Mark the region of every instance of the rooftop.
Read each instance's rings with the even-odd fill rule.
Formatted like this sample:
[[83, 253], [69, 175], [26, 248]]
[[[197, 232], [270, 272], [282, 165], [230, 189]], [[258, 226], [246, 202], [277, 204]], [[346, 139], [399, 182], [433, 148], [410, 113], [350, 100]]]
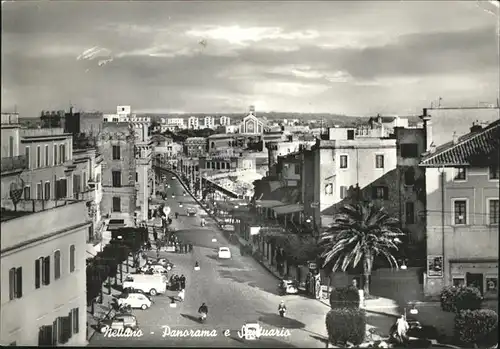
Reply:
[[453, 141], [448, 142], [435, 148], [432, 152], [425, 153], [420, 165], [429, 167], [438, 166], [469, 166], [473, 164], [474, 160], [479, 161], [483, 159], [491, 163], [490, 159], [498, 161], [500, 130], [500, 120], [498, 120], [477, 131], [471, 132]]
[[19, 124], [19, 114], [17, 113], [1, 113], [1, 124], [4, 125], [12, 125]]
[[80, 201], [71, 199], [51, 200], [20, 200], [15, 208], [12, 199], [2, 199], [1, 204], [1, 216], [0, 220], [2, 223], [9, 220], [18, 218], [33, 214], [53, 209], [57, 207], [66, 206]]

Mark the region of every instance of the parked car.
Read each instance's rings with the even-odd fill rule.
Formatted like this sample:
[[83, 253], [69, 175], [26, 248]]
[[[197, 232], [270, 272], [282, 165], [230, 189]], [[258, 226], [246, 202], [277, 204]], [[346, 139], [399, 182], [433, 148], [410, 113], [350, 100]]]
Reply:
[[165, 258], [159, 258], [156, 262], [156, 264], [164, 266], [168, 270], [173, 268], [174, 266], [174, 264], [167, 259]]
[[138, 329], [138, 324], [137, 320], [135, 316], [130, 314], [118, 314], [113, 317], [114, 318], [101, 320], [99, 324], [99, 331], [104, 334], [108, 329], [117, 330], [129, 329], [134, 330]]
[[291, 294], [297, 294], [299, 291], [299, 286], [297, 280], [283, 279], [278, 286], [279, 291], [282, 295]]
[[149, 297], [142, 293], [122, 293], [121, 295], [115, 298], [115, 301], [119, 307], [122, 306], [129, 306], [132, 308], [139, 308], [144, 310], [148, 308], [152, 305], [152, 301]]
[[174, 176], [171, 177], [172, 180], [176, 180], [176, 177]]
[[230, 259], [231, 257], [231, 253], [228, 247], [219, 247], [218, 256], [219, 259]]
[[196, 216], [197, 212], [196, 208], [192, 207], [190, 207], [186, 209], [187, 215], [190, 216]]
[[123, 283], [123, 288], [132, 288], [141, 290], [145, 293], [148, 293], [153, 296], [157, 294], [162, 294], [166, 292], [166, 288], [168, 280], [164, 274], [155, 274], [151, 275], [139, 274], [134, 274], [127, 276]]

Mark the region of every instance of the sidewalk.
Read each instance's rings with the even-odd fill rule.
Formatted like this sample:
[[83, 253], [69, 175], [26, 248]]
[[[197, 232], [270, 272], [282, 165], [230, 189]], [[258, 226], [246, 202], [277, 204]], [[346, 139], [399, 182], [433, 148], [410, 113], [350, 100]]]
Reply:
[[[122, 293], [119, 289], [121, 289], [120, 277], [118, 273], [117, 288], [113, 284], [111, 287], [111, 295], [108, 294], [108, 289], [107, 285], [109, 280], [113, 280], [112, 283], [114, 283], [114, 278], [110, 278], [103, 283], [103, 300], [102, 304], [95, 303], [94, 310], [94, 314], [95, 315], [91, 314], [92, 307], [90, 306], [87, 307], [87, 339], [89, 342], [97, 330], [97, 326], [100, 320], [105, 318], [114, 316], [114, 311], [111, 306], [111, 302], [113, 298]], [[136, 270], [132, 267], [133, 263], [133, 259], [130, 255], [128, 259], [129, 267], [129, 273], [126, 272], [126, 262], [122, 263], [123, 271], [123, 277], [125, 278], [127, 274], [133, 273]], [[118, 271], [119, 274], [119, 268]]]

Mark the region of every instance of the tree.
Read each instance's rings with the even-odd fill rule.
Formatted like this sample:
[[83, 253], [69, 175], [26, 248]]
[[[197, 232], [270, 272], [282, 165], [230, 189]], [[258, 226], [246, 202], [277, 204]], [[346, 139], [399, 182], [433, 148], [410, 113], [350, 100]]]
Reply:
[[370, 203], [361, 203], [363, 204], [347, 205], [343, 206], [334, 218], [334, 223], [321, 237], [321, 243], [325, 249], [322, 255], [324, 259], [323, 267], [331, 264], [333, 273], [340, 268], [344, 272], [350, 267], [356, 267], [362, 261], [363, 279], [363, 287], [365, 295], [369, 296], [369, 280], [372, 270], [374, 258], [381, 255], [390, 263], [391, 267], [397, 267], [397, 262], [393, 252], [398, 250], [400, 239], [404, 234], [399, 227], [399, 221], [387, 214], [383, 208], [379, 208]]

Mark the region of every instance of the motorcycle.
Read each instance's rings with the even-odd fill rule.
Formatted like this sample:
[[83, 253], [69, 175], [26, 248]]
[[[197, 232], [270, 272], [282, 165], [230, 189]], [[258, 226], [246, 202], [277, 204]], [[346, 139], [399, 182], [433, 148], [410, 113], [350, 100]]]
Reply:
[[201, 313], [199, 319], [200, 322], [205, 322], [206, 318], [207, 318], [207, 314], [205, 313]]
[[284, 309], [280, 309], [279, 312], [280, 317], [285, 317], [286, 313], [286, 310]]
[[202, 220], [201, 223], [201, 227], [205, 227], [206, 223], [205, 220]]

